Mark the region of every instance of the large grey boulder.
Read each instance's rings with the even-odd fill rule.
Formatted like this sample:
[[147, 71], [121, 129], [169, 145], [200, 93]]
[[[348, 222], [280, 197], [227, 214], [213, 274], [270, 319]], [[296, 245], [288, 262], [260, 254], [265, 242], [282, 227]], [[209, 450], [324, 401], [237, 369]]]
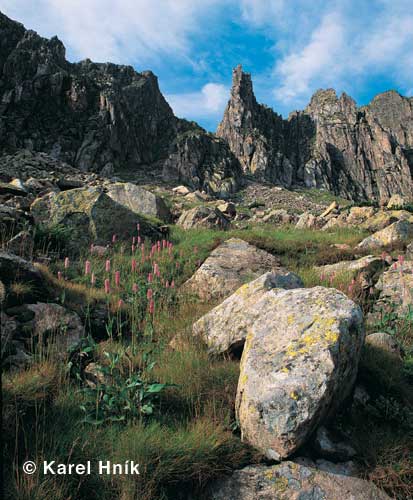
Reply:
[[357, 245], [357, 248], [362, 249], [376, 249], [396, 244], [407, 243], [413, 239], [413, 224], [406, 220], [399, 220], [366, 238]]
[[358, 478], [335, 474], [323, 471], [317, 468], [299, 464], [295, 462], [287, 461], [275, 466], [253, 465], [233, 472], [231, 476], [219, 480], [210, 488], [208, 500], [391, 500], [388, 496], [372, 483]]
[[171, 214], [163, 199], [149, 191], [141, 187], [131, 183], [124, 183], [118, 182], [109, 185], [107, 188], [107, 193], [109, 197], [117, 203], [135, 213], [158, 218], [168, 223], [171, 219]]
[[237, 291], [197, 321], [193, 326], [193, 333], [203, 339], [208, 346], [210, 352], [215, 353], [233, 352], [239, 350], [243, 347], [248, 331], [260, 315], [260, 311], [252, 308], [269, 290], [276, 288], [290, 289], [304, 286], [300, 277], [286, 270], [280, 269], [266, 273], [250, 283], [242, 285]]
[[351, 391], [357, 372], [361, 349], [364, 342], [363, 320], [360, 308], [339, 291], [330, 288], [317, 287], [309, 289], [296, 289], [290, 290], [272, 289], [243, 313], [256, 317], [248, 332], [241, 361], [240, 376], [237, 391], [236, 412], [242, 435], [242, 439], [260, 450], [270, 459], [286, 458], [296, 451], [309, 437], [321, 422], [334, 413]]
[[247, 243], [243, 240], [236, 238], [231, 238], [220, 245], [215, 249], [196, 272], [183, 286], [184, 290], [188, 291], [197, 295], [203, 300], [215, 299], [228, 297], [230, 295], [242, 285], [255, 279], [269, 271], [281, 268], [278, 259], [267, 252]]
[[92, 242], [105, 245], [112, 239], [112, 235], [116, 234], [119, 238], [126, 239], [136, 234], [136, 224], [140, 223], [140, 228], [142, 236], [159, 237], [158, 228], [153, 224], [142, 214], [135, 212], [128, 206], [116, 201], [101, 189], [97, 188], [79, 188], [58, 193], [52, 192], [34, 201], [31, 210], [36, 222], [46, 225], [61, 224], [70, 229], [71, 237], [70, 243], [74, 251]]

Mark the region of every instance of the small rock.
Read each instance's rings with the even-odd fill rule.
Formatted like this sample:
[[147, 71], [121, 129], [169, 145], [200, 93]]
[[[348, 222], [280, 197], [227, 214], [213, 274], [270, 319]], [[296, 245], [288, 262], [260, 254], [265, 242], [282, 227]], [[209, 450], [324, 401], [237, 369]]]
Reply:
[[337, 202], [335, 201], [334, 200], [320, 216], [322, 218], [324, 218], [331, 214], [334, 211], [338, 210], [339, 207]]
[[384, 332], [376, 332], [371, 334], [367, 335], [365, 341], [366, 345], [371, 346], [384, 351], [389, 354], [394, 355], [398, 357], [402, 356], [403, 352], [400, 346], [394, 338], [394, 337]]
[[230, 221], [226, 218], [224, 214], [216, 208], [213, 208], [205, 206], [198, 206], [191, 209], [184, 211], [178, 219], [177, 224], [185, 229], [195, 228], [199, 227], [215, 229], [228, 229], [230, 225]]
[[178, 186], [172, 189], [172, 193], [173, 192], [176, 194], [183, 196], [187, 195], [190, 191], [186, 186], [180, 185], [182, 186]]

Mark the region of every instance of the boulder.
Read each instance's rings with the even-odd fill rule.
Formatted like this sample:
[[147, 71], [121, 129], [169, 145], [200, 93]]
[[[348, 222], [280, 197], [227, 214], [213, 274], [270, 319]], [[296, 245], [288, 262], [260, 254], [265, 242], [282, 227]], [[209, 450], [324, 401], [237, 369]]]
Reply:
[[401, 357], [403, 353], [402, 349], [398, 343], [393, 336], [388, 334], [384, 332], [376, 332], [366, 336], [365, 343], [366, 345], [383, 351], [389, 354], [394, 356]]
[[272, 289], [244, 313], [254, 315], [256, 319], [248, 331], [241, 361], [240, 374], [237, 392], [236, 411], [242, 434], [242, 439], [257, 448], [269, 458], [278, 460], [290, 456], [306, 441], [321, 422], [332, 415], [350, 393], [357, 373], [361, 349], [364, 342], [363, 320], [360, 308], [342, 293], [334, 289], [321, 287], [290, 290]]
[[188, 194], [189, 194], [190, 190], [185, 186], [181, 185], [182, 186], [178, 186], [172, 189], [172, 192], [179, 195], [184, 196]]
[[278, 259], [265, 251], [257, 248], [238, 238], [231, 238], [220, 245], [215, 249], [194, 274], [183, 286], [184, 289], [198, 296], [201, 300], [222, 299], [227, 297], [237, 290], [240, 286], [253, 280], [265, 273], [274, 269], [279, 269], [280, 267]]
[[399, 194], [393, 194], [387, 204], [387, 208], [390, 209], [399, 208], [404, 206], [408, 203], [406, 199]]
[[385, 211], [381, 210], [361, 224], [361, 228], [365, 229], [371, 232], [375, 232], [379, 231], [400, 220], [406, 220], [413, 223], [413, 214], [405, 210], [395, 210]]
[[219, 211], [228, 216], [232, 218], [235, 217], [236, 213], [236, 207], [234, 203], [230, 202], [222, 202], [224, 203], [220, 203], [217, 207]]
[[32, 222], [32, 218], [25, 212], [14, 207], [7, 206], [3, 204], [0, 204], [0, 234], [2, 234], [2, 237], [8, 238], [12, 237], [21, 231], [27, 229]]
[[407, 311], [413, 304], [413, 298], [411, 292], [413, 288], [413, 261], [404, 261], [403, 264], [396, 262], [390, 266], [388, 270], [382, 274], [376, 284], [376, 289], [379, 290], [379, 298], [374, 306], [374, 310], [378, 312], [382, 310], [393, 310], [402, 314]]
[[373, 234], [360, 242], [357, 246], [357, 248], [364, 249], [376, 249], [392, 245], [407, 243], [411, 241], [413, 237], [413, 224], [405, 220], [400, 220], [392, 224], [384, 229]]
[[230, 222], [219, 209], [206, 206], [198, 206], [191, 209], [184, 211], [178, 219], [177, 224], [185, 229], [197, 228], [226, 229], [230, 226]]
[[277, 224], [287, 224], [292, 223], [296, 220], [294, 216], [289, 214], [288, 213], [285, 209], [277, 209], [271, 211], [263, 217], [263, 222], [265, 222]]
[[272, 466], [258, 465], [253, 465], [234, 471], [231, 475], [218, 480], [211, 486], [207, 496], [208, 500], [391, 500], [388, 496], [373, 484], [363, 479], [326, 472], [314, 467], [303, 465], [296, 462], [288, 461]]
[[33, 254], [34, 246], [34, 241], [32, 235], [27, 231], [22, 231], [9, 240], [6, 244], [7, 251], [14, 254], [24, 258], [29, 258]]
[[370, 277], [377, 273], [379, 271], [383, 269], [383, 260], [380, 258], [372, 255], [368, 255], [353, 261], [343, 261], [333, 264], [315, 267], [315, 271], [321, 276], [328, 278], [332, 276], [343, 274], [347, 274], [354, 277], [360, 273], [365, 273]]
[[339, 209], [339, 206], [337, 202], [335, 201], [333, 201], [324, 211], [320, 216], [322, 218], [324, 218], [331, 214]]
[[8, 195], [25, 196], [27, 195], [27, 191], [23, 186], [16, 182], [6, 183], [0, 181], [0, 195]]
[[303, 283], [299, 276], [284, 269], [280, 269], [266, 273], [250, 283], [243, 285], [232, 295], [197, 321], [193, 326], [193, 334], [202, 337], [208, 346], [210, 352], [214, 353], [235, 352], [240, 351], [244, 344], [248, 331], [257, 319], [258, 311], [252, 309], [256, 314], [251, 314], [251, 308], [270, 290], [274, 288], [289, 289], [303, 287]]
[[306, 228], [312, 228], [316, 227], [317, 221], [316, 217], [313, 214], [306, 212], [302, 214], [301, 214], [296, 224], [296, 227], [301, 229]]
[[34, 313], [34, 317], [32, 320], [33, 330], [32, 334], [38, 344], [53, 341], [55, 344], [59, 353], [63, 353], [77, 344], [83, 335], [84, 331], [83, 325], [79, 317], [76, 313], [72, 312], [57, 304], [41, 303], [27, 305], [26, 308]]
[[108, 185], [107, 193], [110, 198], [123, 207], [127, 208], [134, 213], [157, 218], [167, 222], [171, 221], [171, 214], [163, 199], [149, 191], [141, 187], [131, 183], [124, 183], [119, 182]]
[[28, 285], [32, 288], [34, 295], [41, 296], [45, 294], [44, 286], [44, 282], [40, 271], [29, 262], [18, 256], [11, 253], [4, 252], [0, 252], [0, 279], [7, 288], [11, 283], [22, 282]]
[[129, 239], [132, 235], [136, 235], [136, 223], [140, 224], [141, 235], [155, 238], [159, 236], [158, 228], [148, 220], [144, 215], [136, 213], [129, 208], [115, 201], [100, 188], [80, 188], [57, 193], [51, 192], [36, 200], [32, 205], [31, 210], [36, 222], [46, 225], [61, 224], [70, 229], [71, 238], [69, 244], [72, 250], [77, 251], [82, 247], [87, 246], [92, 242], [104, 245], [111, 241], [114, 233], [122, 239]]

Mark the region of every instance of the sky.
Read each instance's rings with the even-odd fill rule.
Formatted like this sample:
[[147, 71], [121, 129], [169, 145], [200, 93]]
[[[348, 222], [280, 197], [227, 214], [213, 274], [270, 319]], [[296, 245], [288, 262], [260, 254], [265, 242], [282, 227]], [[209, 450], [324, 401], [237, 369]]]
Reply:
[[304, 108], [318, 88], [335, 88], [338, 93], [345, 91], [361, 105], [367, 103], [379, 92], [393, 88], [404, 95], [413, 96], [413, 12], [411, 0], [165, 0], [0, 0], [0, 11], [46, 37], [57, 35], [66, 46], [67, 58], [73, 62], [87, 58], [97, 61], [132, 65], [138, 71], [151, 70], [158, 76], [160, 88], [177, 116], [197, 121], [208, 130], [214, 131], [221, 118], [229, 96], [232, 68], [239, 64], [251, 74], [257, 99], [284, 116], [295, 110]]

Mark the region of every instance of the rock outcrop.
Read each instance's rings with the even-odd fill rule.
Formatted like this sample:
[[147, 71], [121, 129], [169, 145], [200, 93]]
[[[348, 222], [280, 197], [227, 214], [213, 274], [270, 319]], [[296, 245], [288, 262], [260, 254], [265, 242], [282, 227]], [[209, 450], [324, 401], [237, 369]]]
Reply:
[[[159, 89], [157, 78], [151, 71], [137, 72], [131, 67], [107, 63], [95, 63], [87, 59], [78, 63], [69, 63], [65, 57], [65, 47], [57, 37], [46, 39], [0, 13], [0, 36], [3, 41], [0, 48], [0, 147], [13, 150], [24, 149], [44, 152], [81, 170], [97, 172], [110, 176], [117, 170], [140, 171], [150, 176], [155, 173], [186, 182], [222, 194], [230, 192], [236, 184], [236, 172], [238, 162], [223, 142], [210, 136], [196, 124], [176, 117]], [[189, 141], [180, 138], [190, 131], [195, 131], [197, 138], [188, 155], [182, 153]]]
[[177, 224], [185, 229], [202, 228], [228, 229], [230, 226], [230, 220], [217, 208], [205, 206], [198, 206], [191, 209], [184, 211], [178, 219]]
[[364, 249], [375, 249], [392, 245], [408, 244], [413, 238], [413, 223], [406, 220], [400, 220], [392, 224], [364, 239], [357, 246], [357, 248]]
[[363, 320], [360, 308], [339, 291], [330, 288], [316, 287], [309, 289], [282, 290], [273, 288], [243, 313], [255, 316], [255, 320], [249, 329], [242, 356], [237, 392], [236, 411], [241, 430], [242, 439], [262, 451], [268, 458], [277, 460], [288, 457], [303, 445], [322, 421], [333, 415], [351, 391], [357, 372], [361, 349], [364, 342]]
[[308, 466], [288, 461], [281, 464], [272, 466], [255, 465], [246, 467], [240, 470], [234, 471], [232, 475], [217, 481], [211, 489], [208, 500], [326, 500], [391, 500], [388, 496], [373, 484], [367, 481], [358, 478], [326, 472], [312, 466]]
[[411, 201], [413, 197], [413, 100], [402, 96], [393, 91], [386, 92], [375, 97], [369, 105], [358, 108], [353, 99], [345, 94], [338, 97], [333, 89], [316, 91], [305, 111], [295, 112], [286, 120], [266, 106], [257, 103], [253, 91], [251, 77], [238, 66], [233, 73], [233, 83], [229, 102], [216, 135], [225, 139], [246, 173], [289, 187], [296, 185], [325, 189], [352, 200], [373, 199], [383, 202], [388, 201], [393, 194], [398, 194]]

